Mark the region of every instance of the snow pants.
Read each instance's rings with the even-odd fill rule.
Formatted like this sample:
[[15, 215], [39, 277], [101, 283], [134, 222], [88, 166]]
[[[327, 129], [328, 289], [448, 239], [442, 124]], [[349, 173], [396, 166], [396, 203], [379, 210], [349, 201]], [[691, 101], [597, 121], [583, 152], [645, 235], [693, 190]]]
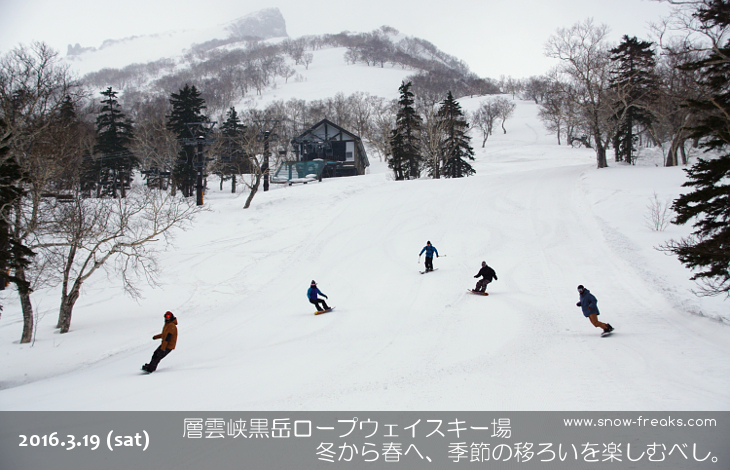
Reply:
[[[314, 304], [316, 307], [318, 311], [326, 310], [330, 308], [328, 306], [326, 303], [323, 299], [310, 299], [310, 303]], [[319, 306], [320, 302], [323, 306], [323, 308]]]
[[594, 313], [595, 314], [590, 314], [588, 317], [593, 325], [600, 328], [604, 329], [608, 328], [606, 324], [601, 322], [597, 319], [598, 315]]
[[484, 277], [477, 282], [475, 290], [478, 292], [485, 292], [487, 285], [492, 281], [488, 281]]
[[170, 353], [172, 349], [163, 350], [159, 346], [154, 352], [152, 358], [147, 366], [147, 370], [150, 372], [154, 372], [156, 369], [160, 361]]
[[426, 271], [432, 271], [433, 269], [433, 257], [428, 257], [428, 255], [425, 259], [425, 265]]

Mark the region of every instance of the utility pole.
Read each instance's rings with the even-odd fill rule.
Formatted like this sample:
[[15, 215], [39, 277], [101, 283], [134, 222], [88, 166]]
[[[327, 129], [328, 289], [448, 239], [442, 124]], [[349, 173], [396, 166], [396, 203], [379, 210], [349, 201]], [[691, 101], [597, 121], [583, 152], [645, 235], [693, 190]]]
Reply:
[[212, 144], [214, 140], [210, 135], [217, 121], [211, 122], [204, 122], [184, 123], [193, 138], [187, 139], [183, 139], [183, 145], [188, 146], [194, 146], [196, 150], [192, 165], [197, 174], [196, 183], [196, 205], [201, 206], [204, 204], [204, 189], [203, 182], [205, 165], [206, 161], [210, 161], [213, 159], [204, 159], [204, 146]]
[[269, 191], [269, 159], [270, 155], [269, 148], [269, 140], [271, 133], [270, 131], [264, 131], [264, 160], [262, 170], [264, 177], [264, 191]]
[[196, 205], [201, 206], [204, 204], [203, 192], [203, 180], [204, 158], [204, 152], [203, 141], [204, 137], [198, 137], [198, 143], [197, 148], [198, 150], [197, 155], [196, 168], [197, 172], [196, 195]]

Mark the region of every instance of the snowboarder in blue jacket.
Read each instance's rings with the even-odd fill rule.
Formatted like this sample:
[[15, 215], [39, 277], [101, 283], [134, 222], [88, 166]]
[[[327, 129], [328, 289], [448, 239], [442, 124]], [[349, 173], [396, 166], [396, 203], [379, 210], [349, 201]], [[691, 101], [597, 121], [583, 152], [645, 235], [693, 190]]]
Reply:
[[433, 271], [433, 260], [434, 252], [437, 258], [439, 256], [436, 247], [432, 246], [430, 241], [427, 241], [427, 243], [419, 254], [419, 260], [421, 255], [425, 252], [426, 253], [425, 262], [425, 272]]
[[[324, 300], [318, 298], [319, 294], [325, 298], [328, 298], [328, 296], [321, 292], [317, 287], [316, 281], [312, 280], [310, 287], [307, 292], [307, 295], [310, 302], [316, 306], [318, 311], [325, 311], [330, 309]], [[322, 303], [323, 308], [318, 304]]]
[[603, 328], [604, 333], [609, 333], [615, 329], [610, 324], [601, 322], [597, 319], [600, 313], [597, 306], [597, 300], [595, 296], [591, 294], [589, 290], [582, 285], [578, 285], [578, 289], [580, 300], [576, 305], [581, 307], [584, 316], [588, 318], [595, 327]]

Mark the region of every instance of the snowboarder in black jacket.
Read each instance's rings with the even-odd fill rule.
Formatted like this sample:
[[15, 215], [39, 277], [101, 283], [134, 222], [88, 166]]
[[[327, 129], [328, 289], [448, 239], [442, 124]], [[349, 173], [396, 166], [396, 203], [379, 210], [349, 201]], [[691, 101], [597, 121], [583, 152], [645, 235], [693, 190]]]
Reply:
[[480, 271], [473, 277], [476, 278], [483, 277], [477, 283], [474, 292], [480, 292], [484, 293], [488, 284], [493, 280], [498, 280], [496, 273], [492, 268], [487, 265], [485, 261], [482, 261]]

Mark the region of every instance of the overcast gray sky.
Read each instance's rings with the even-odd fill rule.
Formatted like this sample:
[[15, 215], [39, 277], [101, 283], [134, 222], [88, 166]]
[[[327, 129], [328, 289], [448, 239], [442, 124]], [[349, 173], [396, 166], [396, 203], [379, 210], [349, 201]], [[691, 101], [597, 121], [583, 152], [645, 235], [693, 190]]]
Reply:
[[304, 0], [172, 0], [0, 0], [0, 53], [4, 54], [15, 46], [36, 40], [44, 41], [65, 55], [68, 43], [97, 47], [106, 39], [118, 39], [135, 35], [153, 34], [178, 29], [191, 29], [221, 24], [264, 8], [278, 7], [286, 21], [289, 37], [349, 31], [366, 32], [384, 25], [392, 26], [405, 34], [428, 40], [445, 52], [464, 60], [474, 72], [483, 77], [498, 78], [502, 75], [520, 78], [544, 73], [556, 62], [543, 56], [543, 46], [548, 37], [561, 27], [568, 27], [591, 16], [597, 24], [606, 23], [611, 29], [611, 40], [617, 43], [624, 34], [649, 40], [648, 22], [657, 21], [669, 12], [667, 4], [649, 0], [350, 0], [312, 2]]

